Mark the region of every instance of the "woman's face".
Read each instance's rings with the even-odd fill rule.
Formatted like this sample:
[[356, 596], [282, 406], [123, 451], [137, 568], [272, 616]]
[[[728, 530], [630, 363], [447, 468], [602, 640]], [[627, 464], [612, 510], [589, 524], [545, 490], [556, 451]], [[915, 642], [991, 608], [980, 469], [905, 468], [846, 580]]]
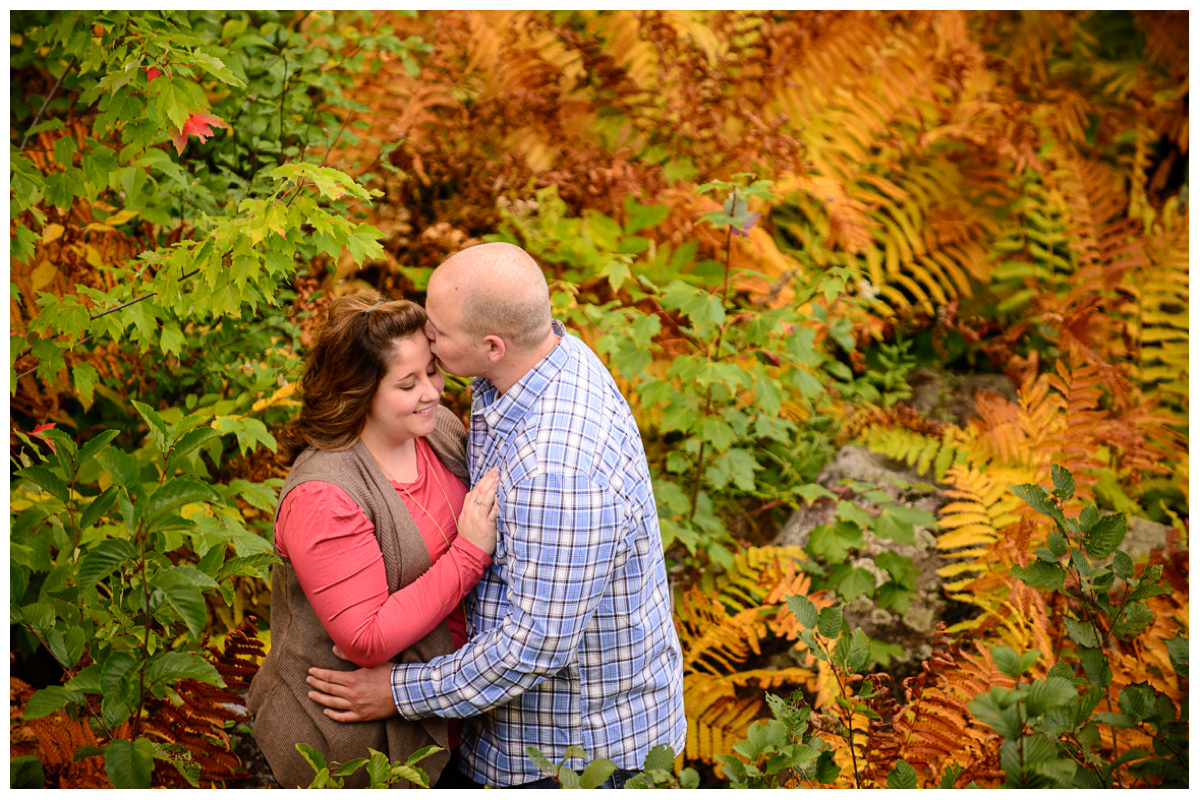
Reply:
[[397, 443], [407, 439], [425, 436], [433, 432], [436, 424], [435, 412], [444, 386], [444, 379], [430, 350], [428, 340], [421, 332], [394, 340], [388, 361], [387, 371], [377, 388], [367, 413], [365, 429], [370, 429], [372, 438], [385, 438]]

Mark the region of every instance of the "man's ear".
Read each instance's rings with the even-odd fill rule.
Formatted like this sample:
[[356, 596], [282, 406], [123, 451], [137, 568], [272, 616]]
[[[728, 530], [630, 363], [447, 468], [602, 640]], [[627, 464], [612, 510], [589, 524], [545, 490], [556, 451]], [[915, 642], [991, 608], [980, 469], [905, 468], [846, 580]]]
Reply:
[[494, 363], [498, 363], [504, 358], [506, 351], [506, 345], [503, 339], [494, 335], [489, 335], [484, 338], [487, 349], [488, 359]]

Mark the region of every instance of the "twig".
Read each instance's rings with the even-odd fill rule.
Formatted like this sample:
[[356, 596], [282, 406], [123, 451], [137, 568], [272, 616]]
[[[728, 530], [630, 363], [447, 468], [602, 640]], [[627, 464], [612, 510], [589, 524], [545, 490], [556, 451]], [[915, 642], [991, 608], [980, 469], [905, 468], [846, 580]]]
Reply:
[[[32, 124], [29, 129], [30, 132], [37, 126], [50, 101], [56, 93], [65, 78], [66, 74], [73, 68], [79, 56], [74, 56], [50, 92], [46, 97], [41, 107], [35, 116]], [[31, 133], [27, 132], [22, 140], [19, 151], [23, 152], [30, 137]]]
[[[89, 321], [94, 321], [100, 318], [124, 309], [149, 298], [155, 296], [157, 292], [153, 291], [95, 315], [90, 316]], [[17, 380], [19, 380], [37, 370], [37, 365], [18, 375]], [[199, 271], [198, 269], [181, 276], [180, 281], [184, 280], [197, 274]], [[82, 344], [91, 338], [91, 333], [83, 338], [72, 347]], [[26, 355], [22, 354], [18, 359]]]

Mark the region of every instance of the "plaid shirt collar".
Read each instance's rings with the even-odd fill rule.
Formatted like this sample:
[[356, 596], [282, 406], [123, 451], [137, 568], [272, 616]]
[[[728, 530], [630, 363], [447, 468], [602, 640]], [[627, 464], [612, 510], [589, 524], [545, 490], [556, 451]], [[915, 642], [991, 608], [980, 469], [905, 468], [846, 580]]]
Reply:
[[503, 437], [512, 431], [534, 405], [556, 375], [568, 365], [571, 355], [565, 345], [566, 330], [563, 323], [555, 319], [552, 323], [552, 330], [560, 339], [551, 351], [504, 394], [499, 394], [489, 378], [475, 377], [472, 382], [472, 417], [482, 416], [488, 430], [495, 436]]

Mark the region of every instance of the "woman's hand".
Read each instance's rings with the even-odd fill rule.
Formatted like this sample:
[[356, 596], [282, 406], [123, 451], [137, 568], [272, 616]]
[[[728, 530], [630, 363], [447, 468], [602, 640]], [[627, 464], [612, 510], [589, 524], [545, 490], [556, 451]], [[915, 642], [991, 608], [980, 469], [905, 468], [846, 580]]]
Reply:
[[489, 556], [494, 553], [497, 539], [496, 522], [497, 507], [496, 498], [496, 491], [498, 487], [498, 468], [494, 468], [483, 476], [473, 489], [465, 497], [463, 508], [458, 520], [458, 533]]

